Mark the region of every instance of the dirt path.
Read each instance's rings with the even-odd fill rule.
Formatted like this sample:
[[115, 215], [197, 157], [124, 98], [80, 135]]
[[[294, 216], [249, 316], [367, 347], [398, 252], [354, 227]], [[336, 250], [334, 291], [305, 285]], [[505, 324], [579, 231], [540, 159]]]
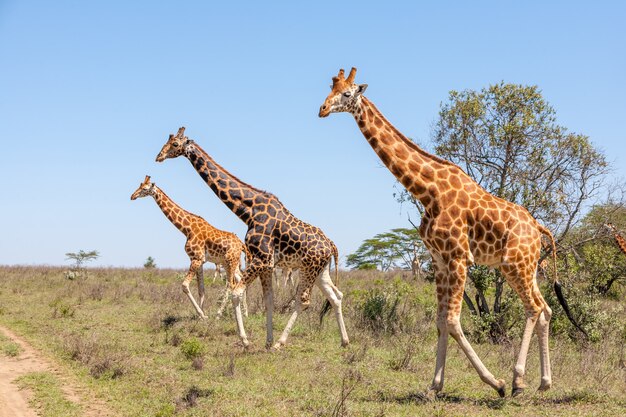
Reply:
[[25, 374], [33, 372], [41, 372], [46, 371], [52, 373], [59, 381], [66, 398], [73, 402], [81, 404], [84, 416], [88, 417], [113, 416], [111, 412], [101, 403], [95, 399], [93, 394], [84, 388], [80, 388], [78, 383], [61, 371], [58, 366], [38, 352], [26, 342], [6, 327], [0, 326], [0, 333], [21, 346], [21, 352], [16, 358], [0, 355], [0, 417], [37, 417], [38, 415], [32, 407], [28, 404], [29, 394], [28, 390], [20, 390], [15, 383], [16, 379]]

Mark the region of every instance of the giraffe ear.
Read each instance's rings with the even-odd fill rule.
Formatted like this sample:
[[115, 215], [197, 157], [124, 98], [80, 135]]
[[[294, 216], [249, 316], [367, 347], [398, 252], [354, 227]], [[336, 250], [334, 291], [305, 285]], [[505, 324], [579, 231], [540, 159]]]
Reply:
[[363, 92], [367, 89], [368, 85], [369, 84], [359, 84], [357, 89], [355, 95], [356, 96], [363, 94]]

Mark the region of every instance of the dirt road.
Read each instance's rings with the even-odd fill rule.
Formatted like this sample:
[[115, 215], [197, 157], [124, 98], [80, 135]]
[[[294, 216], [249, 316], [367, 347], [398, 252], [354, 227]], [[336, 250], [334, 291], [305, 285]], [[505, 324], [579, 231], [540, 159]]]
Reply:
[[101, 403], [94, 399], [94, 395], [90, 393], [62, 371], [59, 367], [7, 328], [0, 326], [0, 333], [21, 346], [20, 354], [14, 358], [0, 354], [0, 417], [37, 417], [38, 413], [27, 403], [30, 393], [26, 390], [20, 390], [15, 383], [16, 379], [23, 375], [33, 372], [50, 372], [60, 381], [65, 398], [82, 406], [83, 415], [89, 417], [112, 416], [114, 415]]

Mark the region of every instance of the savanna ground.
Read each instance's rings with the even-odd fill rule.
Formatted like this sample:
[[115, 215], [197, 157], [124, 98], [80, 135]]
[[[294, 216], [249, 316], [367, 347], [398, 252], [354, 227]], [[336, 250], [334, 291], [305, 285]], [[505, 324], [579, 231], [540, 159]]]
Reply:
[[[608, 317], [601, 342], [585, 342], [571, 339], [565, 331], [557, 331], [550, 341], [554, 388], [544, 394], [534, 391], [539, 385], [539, 365], [536, 336], [532, 343], [527, 366], [528, 389], [521, 397], [502, 399], [481, 381], [454, 341], [450, 341], [444, 393], [429, 399], [424, 395], [434, 371], [436, 341], [434, 284], [415, 280], [400, 273], [340, 272], [340, 287], [344, 293], [344, 312], [351, 345], [341, 349], [336, 323], [331, 313], [320, 327], [318, 315], [323, 300], [315, 288], [311, 308], [299, 318], [286, 347], [278, 352], [266, 352], [263, 306], [258, 282], [248, 291], [249, 318], [245, 321], [253, 346], [245, 353], [239, 344], [230, 310], [221, 321], [213, 318], [224, 283], [207, 281], [207, 302], [211, 318], [205, 321], [198, 320], [191, 305], [180, 289], [180, 274], [172, 270], [90, 269], [87, 276], [69, 280], [62, 269], [45, 267], [0, 267], [0, 324], [14, 331], [83, 386], [82, 400], [98, 399], [116, 416], [448, 416], [465, 415], [504, 416], [623, 416], [626, 410], [625, 319], [626, 303], [622, 296], [602, 302]], [[48, 404], [68, 402], [58, 375], [48, 372], [33, 372], [18, 379], [21, 388], [33, 391], [30, 400], [41, 416], [83, 415], [77, 407], [59, 408]], [[465, 310], [462, 323], [479, 356], [496, 377], [506, 379], [509, 392], [511, 377], [522, 329], [513, 328], [514, 338], [501, 344], [479, 343], [476, 326]], [[293, 289], [276, 287], [275, 338], [287, 321]], [[7, 361], [21, 354], [19, 346], [3, 337], [0, 341], [0, 361]]]

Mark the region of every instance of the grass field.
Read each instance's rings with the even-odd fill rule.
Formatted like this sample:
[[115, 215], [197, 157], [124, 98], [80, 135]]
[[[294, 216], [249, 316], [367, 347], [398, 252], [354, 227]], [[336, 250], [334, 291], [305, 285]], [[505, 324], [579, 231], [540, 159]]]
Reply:
[[[192, 306], [182, 292], [176, 270], [95, 269], [85, 278], [67, 280], [62, 269], [39, 267], [0, 267], [0, 323], [16, 332], [35, 347], [67, 368], [118, 416], [498, 416], [623, 416], [626, 410], [625, 321], [626, 301], [606, 300], [606, 313], [614, 316], [613, 327], [599, 343], [579, 343], [561, 335], [550, 339], [553, 371], [553, 389], [545, 393], [534, 392], [540, 381], [536, 337], [532, 342], [527, 368], [528, 389], [521, 397], [500, 399], [478, 376], [455, 343], [450, 342], [444, 392], [432, 400], [424, 395], [434, 372], [436, 333], [434, 321], [435, 301], [433, 284], [414, 281], [397, 273], [341, 272], [340, 287], [344, 293], [344, 310], [351, 346], [341, 349], [336, 323], [330, 314], [320, 328], [318, 315], [322, 302], [319, 290], [314, 289], [312, 307], [299, 318], [286, 347], [280, 352], [266, 352], [263, 308], [258, 282], [251, 286], [248, 297], [250, 316], [245, 322], [253, 347], [246, 352], [240, 347], [231, 314], [220, 320], [213, 319], [223, 284], [207, 282], [209, 321], [196, 320]], [[507, 380], [508, 392], [520, 335], [510, 343], [499, 345], [473, 343], [478, 354], [496, 377]], [[368, 288], [379, 288], [379, 301], [393, 293], [397, 302], [393, 315], [376, 321], [368, 320]], [[276, 288], [275, 338], [287, 321], [292, 289]], [[23, 379], [22, 383], [36, 391], [38, 381], [47, 382], [41, 376]], [[15, 353], [15, 347], [4, 343], [0, 356]], [[473, 326], [465, 311], [463, 324], [466, 329]]]

